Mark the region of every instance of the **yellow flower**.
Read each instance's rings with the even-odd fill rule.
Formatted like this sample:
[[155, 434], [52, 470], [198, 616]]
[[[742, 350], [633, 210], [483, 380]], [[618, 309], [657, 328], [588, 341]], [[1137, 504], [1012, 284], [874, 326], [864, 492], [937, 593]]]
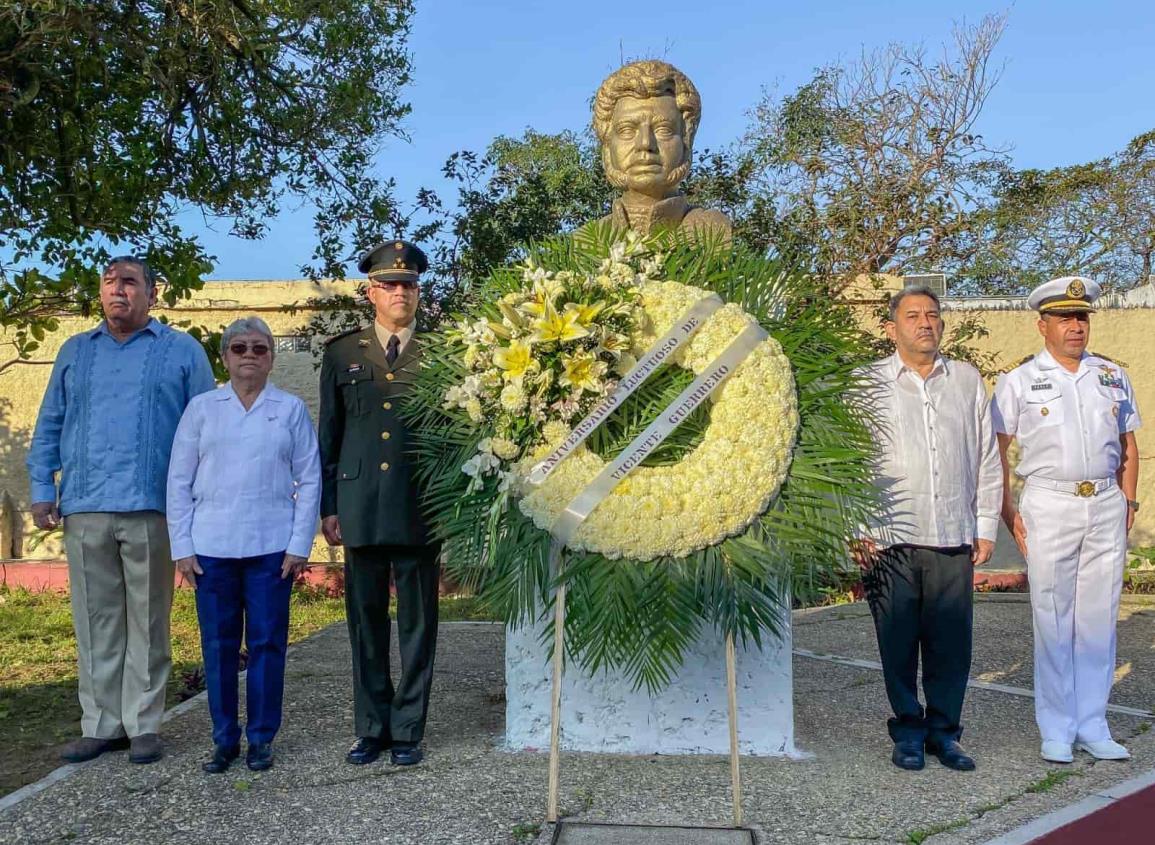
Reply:
[[521, 328], [524, 324], [524, 319], [521, 313], [516, 309], [512, 303], [505, 301], [508, 298], [504, 298], [497, 303], [498, 309], [511, 328]]
[[546, 443], [551, 444], [555, 444], [559, 443], [566, 438], [569, 434], [570, 429], [564, 424], [559, 421], [553, 420], [546, 423], [542, 430], [542, 436]]
[[499, 458], [506, 460], [511, 460], [516, 458], [520, 453], [520, 447], [515, 442], [499, 437], [493, 437], [490, 444], [492, 453]]
[[501, 392], [499, 397], [499, 401], [503, 409], [512, 413], [516, 413], [522, 410], [525, 406], [527, 402], [527, 396], [524, 390], [520, 384], [516, 382], [511, 382], [504, 387]]
[[606, 303], [602, 300], [591, 304], [583, 303], [567, 302], [565, 306], [565, 312], [576, 312], [577, 316], [577, 322], [584, 327], [589, 327], [592, 322], [605, 307]]
[[626, 335], [615, 333], [611, 331], [605, 331], [603, 335], [598, 349], [607, 353], [618, 359], [630, 346], [628, 337]]
[[547, 302], [540, 318], [534, 321], [533, 326], [535, 331], [532, 337], [533, 341], [546, 343], [554, 341], [562, 343], [579, 339], [590, 335], [589, 330], [580, 324], [578, 311], [567, 311], [559, 313], [551, 302]]
[[527, 372], [537, 369], [529, 344], [514, 339], [508, 347], [499, 347], [494, 353], [494, 363], [504, 371], [503, 376], [507, 381], [521, 378], [525, 376]]
[[605, 374], [607, 367], [606, 363], [598, 360], [589, 352], [579, 352], [563, 359], [564, 372], [559, 379], [559, 384], [572, 387], [578, 390], [587, 390], [591, 392], [598, 392], [601, 387], [601, 377]]

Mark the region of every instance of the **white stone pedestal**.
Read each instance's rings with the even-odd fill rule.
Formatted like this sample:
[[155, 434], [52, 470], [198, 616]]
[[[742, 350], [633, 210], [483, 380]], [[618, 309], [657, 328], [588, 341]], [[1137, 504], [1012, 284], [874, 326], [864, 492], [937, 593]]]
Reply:
[[[567, 663], [561, 695], [561, 747], [567, 750], [635, 754], [729, 754], [729, 743], [724, 639], [711, 629], [688, 651], [683, 666], [668, 688], [653, 698], [615, 673], [584, 676], [573, 663]], [[740, 754], [795, 756], [793, 729], [791, 638], [787, 611], [782, 642], [768, 641], [764, 650], [738, 648], [736, 664]], [[550, 693], [552, 665], [541, 637], [545, 622], [506, 633], [506, 746], [514, 750], [548, 750], [550, 731]]]

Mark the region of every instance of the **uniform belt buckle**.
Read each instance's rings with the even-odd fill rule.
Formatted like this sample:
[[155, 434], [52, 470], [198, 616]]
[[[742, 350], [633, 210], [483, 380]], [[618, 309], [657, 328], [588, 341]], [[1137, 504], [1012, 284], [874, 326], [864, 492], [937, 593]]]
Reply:
[[1076, 496], [1087, 498], [1094, 496], [1096, 492], [1096, 486], [1094, 482], [1090, 481], [1081, 481], [1076, 484], [1074, 492]]

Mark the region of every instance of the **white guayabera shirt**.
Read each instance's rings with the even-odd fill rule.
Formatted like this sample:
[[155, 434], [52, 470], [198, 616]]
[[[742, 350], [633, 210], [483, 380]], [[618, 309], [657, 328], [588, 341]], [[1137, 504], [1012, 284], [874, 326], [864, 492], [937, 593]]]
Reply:
[[307, 558], [312, 546], [319, 509], [321, 473], [317, 437], [303, 400], [268, 383], [246, 412], [230, 382], [192, 399], [176, 430], [167, 482], [167, 518], [173, 559], [199, 554], [225, 558], [246, 558], [281, 551]]
[[939, 356], [926, 380], [894, 354], [865, 368], [868, 390], [865, 398], [872, 413], [872, 425], [878, 447], [875, 482], [881, 493], [882, 508], [866, 531], [881, 546], [908, 544], [947, 548], [974, 543], [976, 538], [995, 541], [1002, 502], [1002, 470], [989, 400], [981, 375], [972, 365]]

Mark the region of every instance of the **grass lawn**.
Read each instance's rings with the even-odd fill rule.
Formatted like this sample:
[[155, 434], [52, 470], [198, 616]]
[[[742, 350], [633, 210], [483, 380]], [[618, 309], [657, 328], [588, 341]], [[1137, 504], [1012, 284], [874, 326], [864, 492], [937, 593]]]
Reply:
[[[40, 778], [61, 764], [58, 757], [59, 746], [79, 735], [80, 710], [76, 689], [76, 650], [68, 596], [52, 592], [34, 592], [0, 587], [0, 796]], [[193, 592], [180, 588], [174, 598], [171, 627], [174, 664], [167, 695], [169, 708], [199, 690], [201, 655]], [[330, 597], [322, 591], [306, 587], [294, 589], [289, 636], [292, 644], [331, 624], [344, 620], [344, 599]], [[446, 597], [440, 601], [441, 621], [488, 619], [473, 597]]]

